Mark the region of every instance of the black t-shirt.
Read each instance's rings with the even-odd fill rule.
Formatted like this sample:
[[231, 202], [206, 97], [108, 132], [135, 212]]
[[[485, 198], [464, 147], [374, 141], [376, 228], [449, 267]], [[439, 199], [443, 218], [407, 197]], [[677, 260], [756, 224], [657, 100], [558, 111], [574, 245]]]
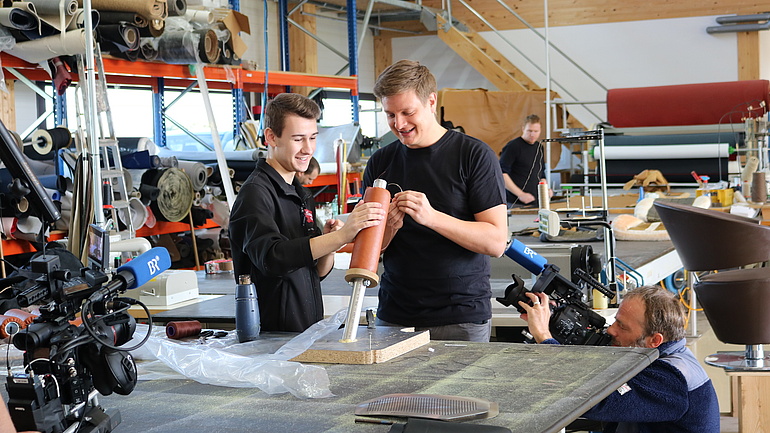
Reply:
[[[436, 326], [487, 320], [491, 318], [490, 257], [468, 250], [416, 222], [410, 216], [405, 216], [404, 224], [383, 254], [384, 269], [379, 294], [378, 317], [388, 322], [412, 326]], [[473, 221], [475, 214], [504, 203], [502, 174], [495, 154], [488, 145], [469, 136], [450, 130], [438, 142], [426, 148], [409, 149], [398, 140], [374, 153], [367, 165], [364, 178], [364, 186], [371, 186], [376, 178], [386, 179], [391, 195], [405, 189], [426, 193], [432, 208], [462, 220]]]
[[257, 291], [262, 331], [277, 331], [301, 332], [324, 317], [320, 281], [310, 249], [309, 239], [322, 233], [316, 224], [315, 205], [310, 191], [300, 185], [296, 178], [290, 186], [265, 160], [261, 159], [252, 173], [242, 186], [234, 203], [230, 218], [229, 231], [236, 282], [239, 275], [250, 274]]
[[[532, 144], [526, 142], [521, 136], [505, 144], [500, 157], [500, 166], [503, 172], [507, 174], [516, 185], [524, 191], [538, 197], [538, 184], [541, 178], [545, 178], [543, 147], [539, 141]], [[511, 192], [506, 190], [506, 198], [508, 203], [514, 203], [518, 202], [517, 197]]]

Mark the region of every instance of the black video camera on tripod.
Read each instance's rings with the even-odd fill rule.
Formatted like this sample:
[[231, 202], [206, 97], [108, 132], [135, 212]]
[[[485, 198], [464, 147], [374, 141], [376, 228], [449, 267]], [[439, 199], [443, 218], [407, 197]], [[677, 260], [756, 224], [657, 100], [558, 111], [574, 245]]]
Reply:
[[[562, 344], [606, 346], [612, 341], [605, 328], [606, 320], [583, 302], [583, 289], [560, 274], [557, 266], [547, 263], [544, 258], [515, 238], [504, 253], [538, 277], [531, 290], [533, 292], [543, 292], [556, 304], [551, 306], [552, 314], [549, 325], [549, 329], [553, 337]], [[516, 307], [520, 313], [526, 312], [518, 305], [519, 300], [531, 305], [531, 300], [526, 295], [527, 290], [522, 279], [513, 273], [514, 282], [505, 289], [505, 296], [496, 298], [503, 305]], [[613, 292], [597, 281], [587, 272], [579, 267], [572, 272], [582, 283], [610, 298], [614, 296]]]

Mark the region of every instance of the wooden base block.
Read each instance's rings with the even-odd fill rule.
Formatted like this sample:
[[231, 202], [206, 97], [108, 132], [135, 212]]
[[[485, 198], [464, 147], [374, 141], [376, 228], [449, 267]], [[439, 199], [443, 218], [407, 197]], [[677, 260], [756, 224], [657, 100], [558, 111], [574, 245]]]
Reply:
[[413, 332], [397, 327], [379, 327], [371, 329], [364, 326], [359, 326], [356, 341], [347, 343], [340, 342], [343, 336], [343, 329], [338, 330], [317, 341], [306, 351], [291, 361], [314, 363], [352, 364], [371, 364], [384, 362], [427, 344], [430, 340], [429, 331]]

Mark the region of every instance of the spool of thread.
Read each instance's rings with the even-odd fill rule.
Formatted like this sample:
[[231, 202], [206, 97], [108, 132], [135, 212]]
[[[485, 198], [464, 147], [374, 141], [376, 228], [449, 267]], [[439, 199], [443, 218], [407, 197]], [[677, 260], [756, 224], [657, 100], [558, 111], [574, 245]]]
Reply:
[[549, 210], [550, 208], [550, 202], [549, 189], [547, 183], [544, 181], [540, 181], [538, 185], [538, 192], [539, 208]]
[[190, 321], [181, 321], [169, 322], [166, 326], [166, 334], [169, 339], [179, 339], [197, 336], [200, 334], [202, 328], [200, 322], [196, 320]]
[[0, 338], [5, 339], [16, 333], [22, 329], [26, 326], [22, 320], [17, 317], [5, 315], [0, 315]]
[[[357, 234], [351, 256], [350, 269], [346, 272], [345, 279], [348, 283], [357, 278], [362, 278], [368, 281], [370, 287], [376, 286], [379, 282], [379, 278], [377, 272], [384, 234], [386, 224], [383, 220], [381, 224], [363, 229]], [[381, 203], [383, 209], [387, 209], [389, 205], [391, 198], [390, 192], [386, 189], [387, 183], [384, 179], [376, 179], [372, 187], [367, 189], [364, 195], [364, 202], [377, 202]]]
[[757, 203], [764, 203], [767, 199], [767, 192], [766, 177], [764, 172], [755, 172], [752, 174], [751, 195], [751, 201]]
[[7, 316], [16, 317], [22, 320], [24, 324], [23, 328], [25, 328], [35, 320], [39, 316], [25, 311], [20, 309], [10, 309], [4, 313]]

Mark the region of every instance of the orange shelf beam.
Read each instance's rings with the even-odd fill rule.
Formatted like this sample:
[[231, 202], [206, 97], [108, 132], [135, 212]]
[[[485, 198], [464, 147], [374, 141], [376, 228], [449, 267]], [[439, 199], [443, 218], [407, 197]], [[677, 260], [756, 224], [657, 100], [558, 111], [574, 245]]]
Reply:
[[[136, 231], [136, 235], [141, 237], [173, 233], [190, 231], [190, 224], [183, 222], [170, 222], [158, 221], [155, 226], [151, 228], [144, 226]], [[220, 226], [208, 219], [205, 225], [195, 227], [195, 229], [216, 228]]]

